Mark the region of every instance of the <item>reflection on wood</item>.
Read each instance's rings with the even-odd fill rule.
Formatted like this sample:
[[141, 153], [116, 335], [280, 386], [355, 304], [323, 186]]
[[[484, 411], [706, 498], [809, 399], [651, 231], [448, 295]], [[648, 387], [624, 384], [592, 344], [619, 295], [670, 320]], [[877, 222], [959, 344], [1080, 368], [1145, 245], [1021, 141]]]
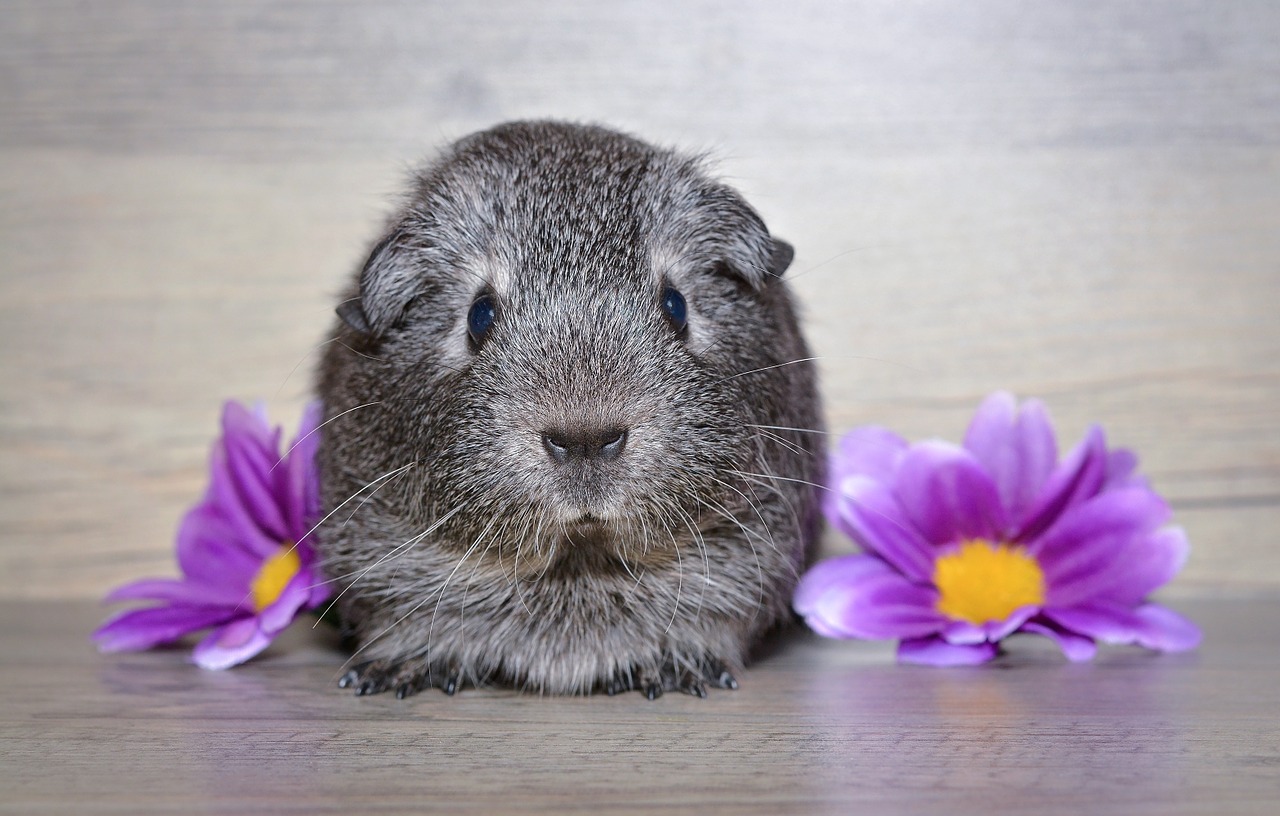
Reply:
[[1128, 648], [1104, 648], [1094, 664], [1068, 665], [1045, 640], [1014, 638], [1008, 655], [985, 667], [952, 670], [896, 666], [886, 644], [830, 641], [795, 632], [744, 674], [740, 691], [715, 691], [705, 700], [670, 693], [652, 704], [637, 693], [613, 697], [541, 698], [497, 690], [430, 693], [399, 702], [391, 695], [357, 698], [334, 687], [343, 659], [323, 634], [297, 626], [261, 658], [228, 672], [206, 672], [186, 663], [186, 651], [98, 656], [85, 640], [101, 611], [88, 604], [0, 602], [0, 677], [6, 691], [0, 714], [4, 761], [0, 763], [1, 810], [14, 812], [135, 813], [217, 810], [239, 812], [689, 812], [702, 813], [899, 812], [948, 814], [1273, 813], [1278, 763], [1280, 602], [1273, 597], [1249, 602], [1216, 600], [1178, 604], [1206, 629], [1200, 652], [1166, 657]]

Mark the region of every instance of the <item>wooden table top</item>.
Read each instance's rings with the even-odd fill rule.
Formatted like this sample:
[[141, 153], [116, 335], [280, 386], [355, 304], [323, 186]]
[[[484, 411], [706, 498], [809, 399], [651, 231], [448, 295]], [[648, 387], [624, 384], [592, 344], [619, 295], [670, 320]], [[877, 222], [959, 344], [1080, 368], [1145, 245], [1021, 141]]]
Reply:
[[89, 603], [0, 602], [0, 680], [6, 690], [0, 710], [0, 812], [149, 813], [182, 811], [340, 813], [406, 812], [877, 813], [1274, 813], [1280, 800], [1280, 597], [1186, 601], [1175, 604], [1205, 627], [1206, 641], [1197, 653], [1165, 657], [1130, 648], [1104, 649], [1093, 664], [1070, 665], [1038, 638], [1014, 639], [1007, 654], [988, 667], [947, 670], [895, 665], [889, 645], [829, 641], [796, 631], [741, 676], [741, 690], [714, 692], [705, 700], [671, 694], [651, 703], [637, 693], [615, 697], [541, 698], [500, 690], [430, 693], [399, 702], [391, 696], [356, 698], [333, 685], [344, 659], [325, 633], [297, 625], [261, 659], [228, 672], [206, 672], [186, 663], [186, 650], [118, 655], [97, 655], [86, 637], [103, 612]]

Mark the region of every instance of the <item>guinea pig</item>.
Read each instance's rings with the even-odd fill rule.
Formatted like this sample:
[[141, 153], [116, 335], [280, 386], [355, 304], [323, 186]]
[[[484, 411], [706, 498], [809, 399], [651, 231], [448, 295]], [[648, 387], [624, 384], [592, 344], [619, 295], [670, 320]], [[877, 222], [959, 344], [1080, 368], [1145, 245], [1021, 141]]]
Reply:
[[462, 138], [413, 178], [410, 192], [345, 294], [319, 369], [317, 390], [326, 410], [319, 457], [325, 514], [317, 546], [355, 655], [339, 684], [362, 694], [498, 685], [551, 694], [681, 691], [705, 697], [707, 687], [737, 688], [735, 676], [763, 634], [791, 620], [789, 601], [800, 571], [809, 563], [820, 523], [815, 491], [822, 478], [824, 441], [816, 376], [783, 275], [793, 255], [738, 193], [706, 174], [703, 161], [600, 127], [550, 122], [515, 122]]

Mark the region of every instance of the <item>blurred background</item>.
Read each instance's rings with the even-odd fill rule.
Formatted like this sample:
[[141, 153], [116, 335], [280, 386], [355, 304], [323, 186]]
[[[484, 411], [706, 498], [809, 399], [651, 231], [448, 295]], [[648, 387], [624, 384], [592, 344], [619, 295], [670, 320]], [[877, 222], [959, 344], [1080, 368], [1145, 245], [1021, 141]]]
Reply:
[[1133, 447], [1193, 540], [1193, 559], [1166, 596], [1280, 589], [1280, 5], [1269, 2], [577, 2], [80, 2], [8, 0], [0, 40], [0, 597], [91, 598], [129, 578], [175, 574], [171, 541], [180, 514], [204, 491], [206, 458], [223, 399], [263, 400], [292, 433], [340, 284], [362, 259], [410, 168], [456, 137], [514, 117], [555, 117], [610, 124], [658, 142], [707, 151], [798, 255], [791, 272], [821, 364], [831, 429], [885, 423], [909, 437], [959, 437], [981, 397], [998, 387], [1047, 401], [1066, 449], [1097, 421], [1115, 444]]

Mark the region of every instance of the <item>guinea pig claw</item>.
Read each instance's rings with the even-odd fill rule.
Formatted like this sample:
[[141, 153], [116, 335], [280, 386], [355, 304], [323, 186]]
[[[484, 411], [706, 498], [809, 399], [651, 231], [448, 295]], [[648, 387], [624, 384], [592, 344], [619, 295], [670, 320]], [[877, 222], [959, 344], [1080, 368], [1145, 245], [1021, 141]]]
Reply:
[[739, 686], [737, 680], [729, 670], [723, 661], [715, 658], [710, 658], [705, 668], [704, 675], [705, 679], [713, 683], [720, 688], [732, 690], [737, 690]]
[[651, 681], [644, 686], [644, 693], [648, 700], [653, 701], [657, 699], [663, 695], [664, 691], [661, 683], [656, 681]]
[[443, 686], [441, 687], [443, 692], [447, 695], [452, 696], [456, 693], [460, 683], [460, 676], [456, 673], [452, 673], [446, 680]]
[[[338, 683], [339, 688], [345, 689], [353, 687], [363, 679], [374, 661], [367, 661], [354, 666], [339, 678]], [[362, 692], [357, 691], [358, 694]]]

